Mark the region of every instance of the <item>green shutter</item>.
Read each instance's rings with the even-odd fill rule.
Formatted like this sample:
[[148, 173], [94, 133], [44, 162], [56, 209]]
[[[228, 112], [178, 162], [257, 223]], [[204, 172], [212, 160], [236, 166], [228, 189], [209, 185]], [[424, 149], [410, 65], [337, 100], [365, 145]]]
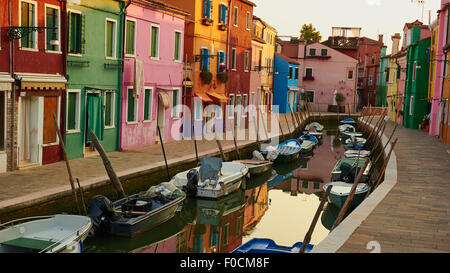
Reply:
[[127, 104], [128, 105], [127, 110], [127, 121], [130, 122], [135, 121], [135, 100], [133, 96], [133, 89], [129, 89], [128, 91]]
[[76, 109], [77, 93], [71, 92], [69, 93], [68, 112], [68, 122], [67, 126], [69, 130], [72, 130], [77, 129], [76, 126]]
[[151, 37], [151, 57], [157, 57], [158, 55], [158, 28], [154, 26], [152, 26]]
[[150, 111], [149, 107], [150, 97], [150, 90], [148, 89], [145, 90], [144, 101], [144, 120], [150, 120]]
[[134, 55], [135, 54], [134, 49], [134, 43], [135, 27], [134, 23], [135, 22], [127, 20], [129, 21], [126, 21], [126, 54]]
[[80, 51], [78, 51], [82, 54], [85, 54], [85, 15], [81, 15], [80, 25], [80, 45], [79, 43]]
[[180, 56], [180, 50], [181, 38], [181, 34], [179, 32], [175, 32], [175, 47], [174, 58], [175, 60], [179, 60], [181, 59]]
[[113, 57], [113, 41], [114, 35], [113, 37], [114, 31], [114, 27], [113, 29], [114, 23], [110, 21], [107, 21], [106, 24], [107, 24], [106, 31], [106, 56], [109, 57]]
[[110, 126], [114, 125], [112, 123], [112, 99], [113, 93], [111, 92], [105, 92], [105, 126]]

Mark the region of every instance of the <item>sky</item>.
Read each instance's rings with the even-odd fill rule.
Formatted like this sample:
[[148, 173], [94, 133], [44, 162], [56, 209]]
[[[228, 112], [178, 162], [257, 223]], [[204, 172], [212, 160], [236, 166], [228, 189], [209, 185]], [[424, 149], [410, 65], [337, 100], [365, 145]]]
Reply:
[[437, 12], [440, 8], [440, 4], [441, 0], [424, 0], [424, 5], [419, 5], [416, 0], [305, 0], [250, 0], [257, 5], [254, 9], [254, 15], [258, 16], [269, 24], [277, 29], [279, 35], [299, 36], [299, 32], [303, 24], [311, 24], [319, 30], [322, 36], [322, 41], [326, 40], [331, 35], [332, 27], [361, 27], [361, 36], [365, 36], [373, 39], [378, 40], [378, 34], [384, 34], [384, 42], [387, 47], [387, 54], [391, 53], [392, 42], [390, 37], [399, 32], [403, 36], [403, 28], [405, 24], [415, 21], [417, 19], [425, 24], [429, 23], [429, 10], [431, 10], [431, 23], [437, 18]]

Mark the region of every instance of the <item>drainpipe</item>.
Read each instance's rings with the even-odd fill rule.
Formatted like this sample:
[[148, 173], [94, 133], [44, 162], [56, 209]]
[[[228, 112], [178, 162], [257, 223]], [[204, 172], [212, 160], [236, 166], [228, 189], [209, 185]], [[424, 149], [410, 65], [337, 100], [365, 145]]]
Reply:
[[[232, 6], [233, 0], [229, 0], [228, 3], [229, 10], [228, 13], [228, 24], [227, 33], [226, 50], [227, 66], [229, 69], [230, 52], [230, 44], [229, 44], [231, 29], [231, 22]], [[228, 126], [228, 122], [226, 122], [228, 119], [228, 110], [225, 104], [225, 110], [222, 114], [225, 130], [226, 132]], [[228, 95], [228, 81], [226, 81], [225, 84], [225, 94]], [[233, 128], [236, 121], [237, 120], [233, 119]], [[228, 72], [230, 70], [228, 69], [227, 69]]]
[[[443, 100], [443, 92], [445, 84], [446, 75], [447, 67], [447, 54], [445, 50], [443, 50], [444, 58], [443, 73], [443, 77], [441, 89], [440, 101], [438, 103], [442, 102]], [[441, 122], [442, 126], [445, 126], [445, 120], [450, 114], [449, 112], [447, 112], [447, 116], [446, 118], [445, 116], [445, 109], [443, 109], [443, 115], [441, 119]], [[440, 126], [439, 124], [438, 137], [442, 136], [441, 135], [441, 133]], [[448, 102], [449, 104], [448, 98], [446, 98], [447, 101], [445, 105], [446, 106], [448, 107]], [[445, 132], [445, 130], [442, 131]], [[444, 141], [445, 143], [445, 138]], [[444, 133], [443, 135], [445, 135]], [[448, 125], [448, 122], [447, 123]]]
[[[60, 4], [61, 18], [60, 34], [60, 48], [62, 52], [62, 66], [63, 76], [67, 79], [67, 41], [62, 37], [67, 37], [67, 4], [66, 6], [67, 0], [59, 0]], [[66, 92], [61, 93], [61, 100], [63, 103], [59, 106], [61, 107], [60, 112], [60, 131], [63, 138], [67, 137], [66, 136], [66, 132], [65, 128], [66, 128], [65, 118], [67, 98], [67, 84], [66, 87]], [[62, 156], [63, 151], [61, 149], [61, 157], [64, 158], [63, 154]], [[68, 161], [68, 158], [64, 159]]]
[[[11, 167], [10, 171], [14, 171], [14, 146], [15, 114], [15, 80], [12, 84], [11, 103], [11, 141], [10, 146], [11, 150], [10, 161]], [[12, 78], [15, 79], [14, 74], [14, 40], [10, 38], [10, 72]], [[12, 9], [11, 4], [12, 6], [11, 0], [9, 0], [8, 6], [9, 18], [8, 18], [10, 28], [12, 25]]]

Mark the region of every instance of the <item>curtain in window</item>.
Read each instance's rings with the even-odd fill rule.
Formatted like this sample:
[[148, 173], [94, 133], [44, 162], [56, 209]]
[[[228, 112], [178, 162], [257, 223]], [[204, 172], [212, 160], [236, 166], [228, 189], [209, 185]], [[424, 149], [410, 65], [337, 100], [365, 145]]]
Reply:
[[88, 129], [86, 133], [87, 143], [92, 141], [90, 137], [89, 130], [93, 131], [99, 140], [103, 140], [104, 121], [103, 108], [103, 97], [98, 95], [88, 94], [87, 99], [87, 110], [88, 114], [87, 118], [88, 120], [87, 125], [88, 123]]

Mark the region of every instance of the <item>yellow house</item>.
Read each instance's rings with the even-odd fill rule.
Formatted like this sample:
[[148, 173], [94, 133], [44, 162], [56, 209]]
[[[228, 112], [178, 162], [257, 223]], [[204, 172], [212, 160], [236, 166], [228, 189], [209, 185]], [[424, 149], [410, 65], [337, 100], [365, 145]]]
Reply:
[[392, 53], [390, 59], [389, 73], [390, 73], [389, 77], [388, 86], [387, 96], [388, 110], [388, 116], [391, 120], [395, 122], [396, 120], [397, 99], [398, 95], [398, 81], [400, 73], [398, 70], [399, 68], [396, 62], [398, 60], [394, 56], [398, 53], [399, 49], [399, 45], [401, 37], [399, 33], [397, 33], [393, 36], [391, 36], [392, 42]]
[[432, 102], [434, 91], [435, 81], [434, 81], [437, 62], [436, 61], [437, 44], [438, 40], [439, 27], [436, 20], [430, 25], [431, 31], [431, 48], [430, 46], [431, 51], [429, 56], [430, 56], [429, 78], [428, 91], [428, 102]]
[[261, 38], [265, 42], [261, 44], [263, 49], [260, 56], [261, 64], [261, 74], [261, 88], [259, 93], [257, 96], [257, 100], [263, 111], [270, 111], [273, 100], [273, 64], [275, 49], [276, 38], [277, 34], [277, 30], [258, 17], [253, 16], [254, 36]]

